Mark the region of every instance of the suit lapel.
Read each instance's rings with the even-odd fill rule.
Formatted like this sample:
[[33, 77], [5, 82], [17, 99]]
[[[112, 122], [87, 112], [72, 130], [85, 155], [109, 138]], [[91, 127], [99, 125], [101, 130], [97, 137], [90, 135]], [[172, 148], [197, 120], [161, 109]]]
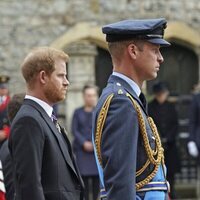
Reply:
[[[69, 153], [69, 149], [71, 144], [67, 142], [65, 138], [65, 140], [64, 142], [63, 137], [62, 133], [59, 133], [58, 129], [56, 127], [48, 116], [47, 117], [49, 118], [44, 117], [44, 119], [48, 125], [51, 129], [57, 140], [59, 145], [64, 158], [67, 163], [71, 168], [77, 176], [78, 176], [78, 175], [74, 167], [74, 165], [72, 161], [72, 158]], [[65, 142], [66, 141], [66, 144]]]
[[115, 84], [120, 83], [127, 92], [137, 101], [145, 113], [147, 115], [148, 115], [147, 111], [143, 104], [135, 92], [127, 82], [121, 78], [117, 76], [113, 75], [111, 75], [108, 81], [108, 85], [110, 83]]
[[[42, 107], [33, 101], [31, 100], [26, 100], [25, 98], [25, 103], [30, 105], [39, 111], [39, 112], [49, 127], [52, 131], [58, 143], [61, 150], [62, 154], [64, 158], [67, 163], [71, 168], [77, 176], [79, 179], [79, 177], [76, 170], [74, 165], [72, 161], [72, 159], [69, 153], [69, 151], [67, 147], [71, 148], [71, 145], [69, 141], [66, 141], [66, 145], [63, 139], [61, 134], [53, 123], [49, 116], [47, 114]], [[66, 140], [66, 136], [65, 139]]]
[[83, 188], [84, 188], [84, 184], [82, 178], [81, 179], [81, 174], [80, 173], [74, 157], [73, 150], [72, 152], [71, 144], [67, 136], [67, 131], [61, 126], [60, 126], [62, 134], [63, 134], [63, 136], [65, 139], [67, 143], [69, 148], [69, 152], [73, 162], [75, 168], [80, 181]]

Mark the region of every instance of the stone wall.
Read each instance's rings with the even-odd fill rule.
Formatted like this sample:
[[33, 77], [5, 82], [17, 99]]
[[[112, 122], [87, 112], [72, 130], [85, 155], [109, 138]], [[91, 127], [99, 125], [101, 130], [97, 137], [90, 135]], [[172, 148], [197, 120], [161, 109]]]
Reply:
[[200, 27], [200, 1], [198, 0], [119, 0], [55, 0], [0, 0], [0, 28], [1, 32], [0, 37], [0, 73], [8, 74], [12, 77], [10, 87], [11, 93], [23, 90], [23, 82], [20, 73], [19, 67], [22, 60], [26, 54], [32, 47], [37, 46], [49, 45], [58, 37], [68, 30], [77, 23], [85, 21], [93, 22], [100, 25], [119, 20], [129, 18], [144, 18], [165, 17], [170, 21], [182, 21], [199, 31]]

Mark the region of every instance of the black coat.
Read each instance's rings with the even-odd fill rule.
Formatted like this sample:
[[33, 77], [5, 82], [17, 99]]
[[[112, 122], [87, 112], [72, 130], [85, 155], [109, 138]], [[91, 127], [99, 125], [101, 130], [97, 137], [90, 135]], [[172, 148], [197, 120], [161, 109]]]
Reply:
[[16, 194], [15, 200], [78, 200], [82, 199], [83, 185], [81, 178], [74, 161], [70, 143], [63, 129], [61, 134], [57, 129], [51, 119], [39, 104], [31, 100], [25, 100], [23, 104], [12, 123], [11, 130], [11, 134], [9, 140], [9, 148], [13, 162], [14, 172], [14, 179]]
[[176, 140], [178, 135], [178, 118], [176, 110], [174, 104], [171, 103], [167, 101], [163, 104], [159, 104], [157, 100], [155, 98], [153, 101], [149, 103], [148, 110], [149, 114], [154, 120], [155, 124], [156, 124], [161, 137], [165, 152], [165, 160], [167, 168], [168, 175], [176, 173], [180, 168], [180, 162], [177, 148], [176, 144]]

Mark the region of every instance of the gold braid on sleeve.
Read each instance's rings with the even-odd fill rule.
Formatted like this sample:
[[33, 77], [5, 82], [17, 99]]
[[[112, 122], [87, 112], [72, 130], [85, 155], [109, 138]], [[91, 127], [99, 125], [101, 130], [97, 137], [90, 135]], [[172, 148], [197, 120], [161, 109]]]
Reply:
[[[126, 95], [131, 101], [133, 105], [136, 110], [138, 117], [140, 131], [144, 143], [144, 147], [148, 158], [146, 162], [143, 167], [136, 172], [136, 177], [140, 176], [147, 168], [150, 164], [154, 164], [154, 168], [152, 172], [143, 180], [137, 183], [136, 184], [136, 190], [138, 190], [148, 183], [153, 179], [157, 172], [159, 167], [163, 162], [164, 164], [164, 151], [162, 147], [161, 142], [156, 126], [153, 121], [152, 117], [148, 117], [148, 122], [152, 130], [153, 134], [155, 138], [155, 150], [152, 149], [150, 145], [148, 137], [144, 118], [141, 109], [139, 105], [133, 98], [130, 94], [127, 93]], [[114, 94], [112, 94], [108, 96], [101, 109], [97, 119], [97, 124], [95, 136], [95, 147], [99, 163], [102, 167], [101, 145], [102, 133], [105, 122], [110, 104]]]

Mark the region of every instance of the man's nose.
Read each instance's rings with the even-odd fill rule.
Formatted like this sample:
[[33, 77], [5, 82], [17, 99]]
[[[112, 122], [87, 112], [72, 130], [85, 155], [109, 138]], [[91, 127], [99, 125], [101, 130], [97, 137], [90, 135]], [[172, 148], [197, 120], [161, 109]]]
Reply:
[[63, 84], [67, 86], [71, 84], [70, 83], [66, 77], [65, 76]]
[[160, 51], [159, 52], [158, 57], [158, 61], [159, 63], [163, 63], [164, 61], [164, 59]]

